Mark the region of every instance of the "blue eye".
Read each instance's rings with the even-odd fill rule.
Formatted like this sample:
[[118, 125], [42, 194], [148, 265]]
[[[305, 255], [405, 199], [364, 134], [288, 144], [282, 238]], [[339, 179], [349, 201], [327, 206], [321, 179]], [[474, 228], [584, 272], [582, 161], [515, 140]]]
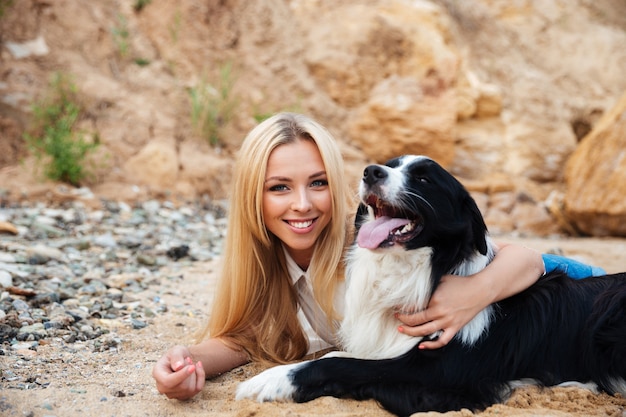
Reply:
[[288, 190], [288, 187], [286, 185], [282, 184], [278, 184], [278, 185], [271, 186], [268, 190], [270, 191], [274, 191], [278, 192], [280, 191], [284, 191]]
[[313, 187], [321, 187], [329, 185], [327, 180], [316, 180], [311, 183], [312, 188]]

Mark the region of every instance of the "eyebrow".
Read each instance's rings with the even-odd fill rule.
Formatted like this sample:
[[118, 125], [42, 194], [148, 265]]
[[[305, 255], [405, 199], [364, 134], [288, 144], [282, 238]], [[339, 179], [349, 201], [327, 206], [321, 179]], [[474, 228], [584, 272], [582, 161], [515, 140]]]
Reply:
[[[265, 183], [269, 182], [270, 181], [280, 181], [284, 182], [287, 181], [291, 181], [291, 178], [287, 177], [279, 176], [273, 176], [266, 179], [265, 178]], [[308, 178], [311, 179], [317, 178], [326, 175], [326, 171], [319, 171], [309, 176]]]

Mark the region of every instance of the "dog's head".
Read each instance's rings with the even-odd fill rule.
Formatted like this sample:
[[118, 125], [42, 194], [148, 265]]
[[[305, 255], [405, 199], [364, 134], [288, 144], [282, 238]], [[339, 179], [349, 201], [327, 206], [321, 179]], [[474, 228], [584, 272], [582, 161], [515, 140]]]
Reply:
[[[487, 253], [486, 233], [487, 229], [482, 216], [472, 197], [459, 181], [432, 159], [422, 156], [407, 155], [392, 159], [384, 165], [371, 165], [365, 168], [359, 189], [361, 201], [356, 219], [357, 244], [361, 247], [373, 250], [386, 250], [391, 247], [400, 246], [407, 250], [423, 247], [433, 247], [433, 263], [449, 269], [440, 272], [445, 273], [478, 251], [482, 256]], [[443, 259], [436, 259], [439, 255]]]

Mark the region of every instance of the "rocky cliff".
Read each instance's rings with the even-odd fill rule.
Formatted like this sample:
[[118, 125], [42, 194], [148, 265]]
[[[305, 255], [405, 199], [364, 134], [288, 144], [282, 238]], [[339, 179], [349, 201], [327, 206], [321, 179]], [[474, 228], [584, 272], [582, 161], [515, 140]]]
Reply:
[[[49, 198], [58, 185], [43, 181], [21, 138], [32, 119], [32, 103], [46, 91], [51, 73], [71, 74], [86, 110], [79, 123], [81, 130], [99, 141], [95, 177], [86, 185], [101, 198], [135, 200], [151, 196], [189, 198], [205, 194], [218, 200], [227, 194], [232, 158], [246, 132], [264, 116], [284, 109], [308, 113], [327, 126], [340, 141], [349, 167], [347, 177], [355, 187], [364, 164], [404, 153], [426, 154], [443, 163], [473, 191], [492, 231], [546, 234], [562, 232], [625, 235], [626, 207], [623, 202], [624, 166], [622, 152], [624, 140], [623, 117], [614, 116], [626, 84], [626, 3], [619, 0], [521, 1], [469, 0], [465, 1], [351, 0], [221, 0], [172, 2], [129, 0], [88, 2], [73, 0], [0, 0], [0, 185], [6, 198]], [[217, 140], [212, 143], [192, 124], [193, 94], [203, 88], [213, 94], [226, 84], [225, 96], [218, 96], [217, 107], [228, 101], [235, 110], [219, 119]], [[601, 132], [588, 135], [596, 125]]]

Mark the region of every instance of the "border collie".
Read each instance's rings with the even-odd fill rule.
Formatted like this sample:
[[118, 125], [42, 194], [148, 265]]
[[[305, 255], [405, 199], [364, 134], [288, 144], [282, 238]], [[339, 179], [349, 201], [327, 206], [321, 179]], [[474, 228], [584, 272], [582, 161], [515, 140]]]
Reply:
[[530, 379], [535, 384], [550, 386], [569, 381], [593, 382], [602, 392], [626, 394], [626, 273], [575, 280], [561, 273], [548, 273], [526, 291], [488, 307], [463, 328], [445, 348], [421, 351], [417, 346], [422, 339], [401, 334], [393, 312], [423, 310], [444, 274], [470, 275], [484, 268], [496, 254], [480, 211], [466, 189], [451, 175], [433, 160], [422, 156], [403, 156], [389, 161], [386, 165], [371, 165], [366, 168], [359, 189], [361, 201], [356, 220], [357, 238], [348, 256], [346, 309], [340, 332], [343, 352], [334, 352], [320, 359], [271, 368], [239, 385], [236, 399], [251, 398], [260, 401], [288, 401], [305, 402], [321, 396], [376, 400], [387, 410], [399, 416], [407, 416], [420, 411], [481, 410], [494, 403], [505, 400], [518, 381]]

